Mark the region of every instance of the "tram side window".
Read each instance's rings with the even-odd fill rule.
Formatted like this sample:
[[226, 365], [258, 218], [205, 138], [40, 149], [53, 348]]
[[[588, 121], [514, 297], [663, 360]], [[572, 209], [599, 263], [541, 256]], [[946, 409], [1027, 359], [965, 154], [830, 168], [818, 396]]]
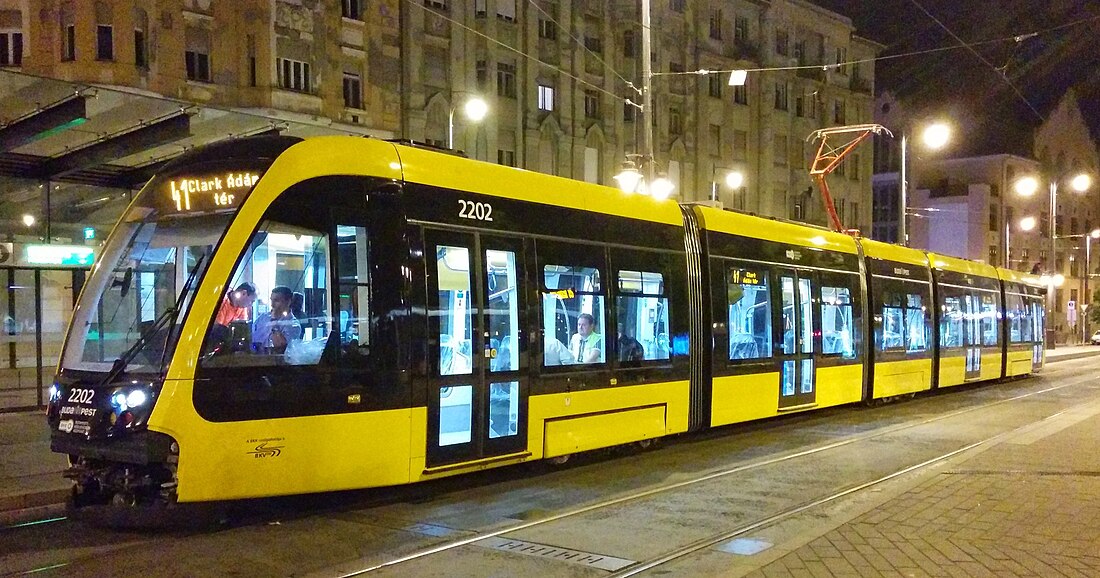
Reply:
[[332, 329], [327, 280], [330, 259], [327, 236], [320, 232], [266, 220], [246, 247], [245, 254], [232, 276], [225, 295], [209, 330], [202, 365], [208, 367], [315, 365], [320, 362]]
[[946, 347], [961, 347], [965, 345], [964, 337], [964, 318], [965, 314], [964, 295], [960, 292], [951, 288], [945, 288], [945, 293], [940, 328], [941, 346]]
[[981, 292], [975, 296], [980, 302], [980, 310], [982, 341], [982, 346], [997, 346], [999, 339], [999, 333], [997, 329], [998, 311], [998, 300], [995, 294], [985, 292]]
[[370, 270], [368, 237], [366, 228], [358, 226], [338, 226], [336, 230], [337, 240], [337, 260], [339, 278], [338, 293], [339, 299], [337, 320], [335, 329], [339, 331], [343, 351], [348, 355], [349, 359], [364, 358], [369, 351], [370, 341]]
[[471, 374], [473, 370], [472, 355], [472, 342], [473, 332], [472, 309], [475, 305], [471, 303], [471, 257], [470, 250], [464, 246], [436, 246], [440, 325], [440, 375], [464, 375]]
[[929, 349], [930, 325], [928, 312], [924, 303], [926, 294], [912, 292], [917, 289], [916, 284], [886, 279], [874, 280], [884, 288], [878, 293], [882, 310], [881, 333], [878, 345], [880, 351], [896, 350], [911, 353], [921, 352]]
[[769, 298], [769, 279], [768, 272], [741, 268], [731, 268], [728, 273], [727, 296], [728, 312], [729, 360], [767, 358], [772, 356], [771, 304]]
[[618, 270], [618, 293], [616, 300], [617, 344], [618, 359], [626, 365], [652, 360], [666, 360], [670, 358], [668, 305], [663, 274], [640, 271]]
[[542, 308], [544, 340], [544, 366], [605, 363], [606, 358], [604, 306], [600, 270], [594, 267], [552, 264], [546, 264], [543, 268]]
[[1022, 297], [1018, 294], [1006, 293], [1006, 309], [1005, 313], [1008, 319], [1009, 333], [1009, 339], [1010, 343], [1030, 342], [1030, 327], [1027, 328], [1028, 338], [1024, 338], [1025, 325], [1030, 325], [1030, 321], [1028, 320]]
[[822, 353], [826, 355], [838, 355], [846, 359], [852, 359], [856, 357], [854, 342], [855, 338], [854, 334], [855, 328], [853, 321], [853, 306], [850, 288], [824, 285], [821, 288], [821, 316], [822, 338]]

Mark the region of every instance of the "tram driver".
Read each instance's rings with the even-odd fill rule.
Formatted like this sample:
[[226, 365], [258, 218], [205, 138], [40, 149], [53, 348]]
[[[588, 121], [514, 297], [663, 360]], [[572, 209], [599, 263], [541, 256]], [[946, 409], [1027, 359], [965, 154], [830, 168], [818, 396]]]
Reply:
[[256, 298], [256, 291], [254, 286], [247, 282], [242, 282], [237, 288], [231, 291], [224, 297], [216, 315], [214, 323], [210, 330], [213, 344], [213, 352], [223, 353], [250, 349], [251, 344], [251, 327], [252, 307]]

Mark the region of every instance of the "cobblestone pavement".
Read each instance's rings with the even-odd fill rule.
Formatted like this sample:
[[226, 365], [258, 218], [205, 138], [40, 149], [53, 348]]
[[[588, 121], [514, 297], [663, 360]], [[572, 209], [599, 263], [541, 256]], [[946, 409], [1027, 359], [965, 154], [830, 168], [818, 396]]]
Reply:
[[953, 462], [926, 480], [748, 574], [754, 578], [874, 576], [934, 577], [1100, 577], [1100, 442], [1100, 417], [1094, 415], [1059, 430], [1000, 444], [962, 462]]

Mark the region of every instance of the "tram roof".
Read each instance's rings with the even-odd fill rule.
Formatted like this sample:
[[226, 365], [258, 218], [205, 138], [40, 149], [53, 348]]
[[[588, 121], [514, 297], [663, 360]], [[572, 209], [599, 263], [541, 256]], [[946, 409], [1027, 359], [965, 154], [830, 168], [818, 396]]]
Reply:
[[1039, 276], [1018, 271], [998, 267], [997, 272], [1000, 279], [1007, 281], [1020, 283], [1035, 287], [1042, 288], [1046, 287], [1041, 282]]
[[767, 218], [731, 211], [723, 210], [703, 205], [695, 205], [696, 210], [703, 228], [710, 231], [757, 238], [775, 242], [801, 246], [813, 249], [820, 249], [845, 253], [857, 254], [855, 240], [849, 235], [807, 225]]
[[892, 261], [925, 267], [929, 267], [929, 259], [927, 253], [921, 250], [864, 238], [859, 240], [867, 257]]
[[363, 147], [365, 154], [372, 154], [383, 145], [395, 147], [404, 181], [523, 201], [576, 209], [678, 226], [683, 226], [683, 217], [676, 202], [672, 200], [658, 200], [648, 196], [625, 193], [616, 188], [480, 161], [420, 148], [351, 137], [331, 137], [348, 139], [349, 146]]
[[994, 266], [984, 263], [943, 255], [933, 253], [929, 252], [928, 255], [931, 261], [933, 268], [942, 271], [946, 271], [969, 274], [994, 279], [999, 279], [998, 270]]

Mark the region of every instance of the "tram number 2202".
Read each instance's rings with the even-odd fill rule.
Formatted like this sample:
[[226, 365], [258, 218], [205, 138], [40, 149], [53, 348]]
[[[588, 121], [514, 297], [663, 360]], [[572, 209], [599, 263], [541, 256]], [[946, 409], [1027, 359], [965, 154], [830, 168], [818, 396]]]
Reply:
[[464, 218], [483, 221], [493, 221], [492, 214], [493, 209], [491, 204], [485, 203], [468, 201], [459, 199], [460, 208], [459, 213], [459, 218]]

